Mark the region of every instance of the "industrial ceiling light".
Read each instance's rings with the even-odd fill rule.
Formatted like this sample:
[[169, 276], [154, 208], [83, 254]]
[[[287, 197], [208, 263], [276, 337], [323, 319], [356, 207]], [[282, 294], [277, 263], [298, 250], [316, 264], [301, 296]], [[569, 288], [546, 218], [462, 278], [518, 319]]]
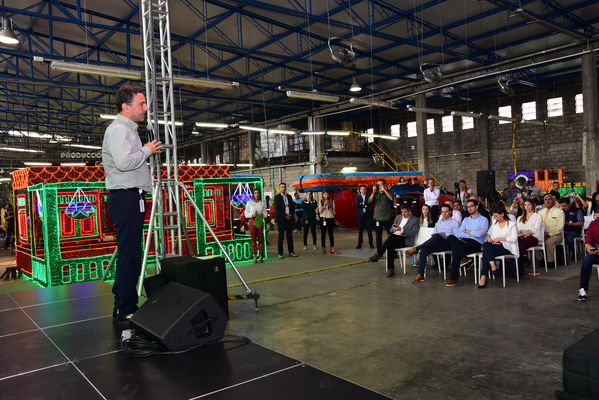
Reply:
[[446, 112], [444, 110], [440, 109], [429, 108], [423, 107], [418, 107], [410, 105], [407, 105], [407, 110], [411, 112], [423, 112], [425, 113], [442, 115]]
[[253, 167], [253, 164], [251, 163], [239, 163], [234, 165], [237, 167]]
[[228, 126], [230, 125], [223, 123], [222, 123], [202, 122], [197, 122], [196, 121], [195, 126], [199, 127], [210, 128], [222, 129], [230, 127]]
[[231, 81], [227, 81], [215, 79], [205, 78], [200, 78], [188, 76], [174, 75], [172, 79], [173, 79], [173, 83], [178, 84], [196, 86], [211, 88], [222, 89], [232, 89], [239, 86], [239, 82]]
[[319, 135], [323, 135], [326, 133], [323, 131], [303, 131], [302, 130], [301, 135], [311, 136], [314, 135], [314, 136]]
[[44, 151], [43, 150], [27, 149], [23, 148], [7, 147], [0, 147], [0, 150], [9, 151], [23, 152], [34, 153], [44, 153]]
[[50, 166], [53, 164], [49, 162], [40, 162], [34, 161], [36, 162], [24, 162], [23, 164], [27, 166]]
[[317, 101], [330, 102], [334, 103], [339, 101], [339, 96], [330, 95], [324, 94], [319, 93], [315, 91], [314, 92], [310, 92], [295, 90], [287, 90], [286, 93], [287, 97], [294, 98], [305, 99]]
[[15, 45], [19, 43], [19, 41], [14, 32], [13, 29], [12, 19], [8, 18], [4, 16], [2, 19], [2, 27], [0, 31], [0, 43], [11, 45]]
[[50, 68], [59, 71], [70, 72], [103, 76], [120, 78], [134, 80], [142, 80], [142, 72], [137, 70], [130, 69], [112, 66], [87, 64], [59, 61], [51, 61]]
[[360, 85], [358, 83], [355, 77], [355, 75], [352, 79], [352, 83], [350, 87], [349, 91], [353, 93], [358, 92], [360, 92], [362, 89]]
[[397, 140], [400, 138], [396, 136], [378, 134], [370, 133], [361, 133], [360, 135], [361, 137], [374, 138], [378, 138], [388, 140]]
[[293, 130], [277, 129], [269, 129], [268, 132], [274, 134], [293, 135], [297, 132]]
[[523, 124], [538, 126], [546, 126], [547, 124], [547, 122], [546, 121], [530, 120], [524, 120], [524, 119], [520, 121], [522, 125]]
[[495, 115], [489, 115], [488, 118], [490, 120], [505, 121], [512, 122], [516, 120], [510, 117], [507, 117]]
[[349, 131], [342, 131], [336, 130], [338, 131], [332, 130], [334, 131], [326, 131], [327, 135], [334, 136], [348, 136], [352, 133]]
[[[114, 120], [117, 118], [117, 115], [109, 114], [101, 114], [99, 115], [101, 119]], [[175, 121], [175, 126], [183, 126], [184, 124], [183, 122], [179, 121]], [[159, 120], [158, 123], [162, 125], [166, 124], [165, 120]], [[152, 123], [154, 122], [152, 119]]]
[[370, 99], [364, 98], [357, 98], [353, 97], [349, 100], [351, 104], [361, 105], [365, 105], [373, 107], [379, 107], [384, 108], [395, 109], [394, 105], [391, 102], [387, 101], [378, 101]]
[[201, 133], [199, 132], [195, 130], [194, 129], [191, 133], [191, 135], [198, 135]]
[[66, 146], [71, 147], [73, 147], [87, 149], [101, 150], [103, 148], [100, 146], [89, 145], [81, 144], [66, 144]]
[[60, 164], [62, 166], [86, 166], [86, 163], [80, 162], [65, 162]]
[[264, 132], [268, 131], [268, 129], [262, 127], [258, 127], [243, 125], [241, 125], [240, 124], [239, 129], [251, 131]]
[[42, 134], [37, 132], [29, 131], [10, 130], [7, 132], [10, 136], [21, 137], [27, 137], [35, 139], [46, 139], [50, 141], [50, 143], [64, 142], [68, 142], [72, 140], [72, 138], [61, 136], [62, 135]]
[[480, 119], [483, 115], [482, 113], [467, 112], [455, 111], [451, 111], [450, 115], [455, 116], [468, 117]]

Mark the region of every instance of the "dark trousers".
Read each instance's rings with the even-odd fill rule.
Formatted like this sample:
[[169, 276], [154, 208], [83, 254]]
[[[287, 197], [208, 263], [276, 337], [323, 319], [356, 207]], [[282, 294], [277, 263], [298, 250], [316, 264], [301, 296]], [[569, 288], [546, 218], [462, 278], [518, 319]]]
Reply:
[[432, 253], [442, 251], [447, 251], [451, 249], [449, 241], [446, 238], [439, 234], [433, 234], [430, 239], [415, 248], [418, 250], [419, 259], [418, 262], [418, 272], [420, 275], [424, 275], [425, 271], [427, 257]]
[[361, 248], [363, 241], [363, 231], [366, 230], [368, 235], [369, 245], [371, 246], [373, 245], [372, 224], [371, 216], [367, 213], [362, 213], [364, 214], [358, 218], [358, 242], [357, 246]]
[[332, 249], [334, 246], [334, 238], [335, 218], [321, 218], [320, 226], [321, 232], [321, 243], [323, 248], [327, 247], [326, 246], [326, 234], [328, 233], [330, 245]]
[[278, 254], [283, 255], [283, 243], [285, 235], [287, 236], [287, 244], [289, 253], [294, 252], [294, 248], [293, 239], [292, 233], [294, 228], [294, 220], [285, 218], [281, 221], [277, 223], [278, 231]]
[[386, 240], [381, 247], [381, 251], [377, 251], [380, 257], [383, 255], [386, 250], [387, 254], [386, 263], [387, 270], [393, 270], [394, 268], [395, 249], [400, 248], [406, 247], [405, 241], [405, 237], [400, 235], [390, 234]]
[[440, 214], [440, 210], [439, 205], [434, 205], [430, 207], [430, 212], [432, 220], [436, 222], [438, 219]]
[[390, 233], [390, 229], [393, 221], [392, 219], [385, 221], [375, 221], [375, 227], [376, 243], [377, 251], [380, 255], [384, 253], [382, 239], [383, 231], [387, 232], [389, 238]]
[[519, 264], [521, 265], [524, 260], [523, 258], [527, 256], [528, 252], [526, 251], [530, 248], [538, 245], [538, 239], [533, 236], [529, 236], [525, 237], [521, 236], [519, 237], [518, 238], [518, 242], [519, 252], [520, 256], [518, 260]]
[[573, 255], [574, 251], [574, 238], [579, 237], [581, 236], [581, 232], [576, 231], [565, 230], [563, 231], [566, 244], [569, 252]]
[[136, 287], [141, 270], [142, 252], [141, 248], [144, 219], [144, 212], [140, 212], [140, 193], [136, 191], [123, 191], [109, 191], [108, 202], [108, 209], [110, 217], [116, 227], [117, 249], [116, 275], [112, 291], [115, 296], [115, 306], [120, 316], [134, 313], [137, 309], [138, 297]]
[[599, 255], [595, 255], [587, 254], [584, 258], [582, 262], [580, 278], [580, 287], [588, 291], [589, 287], [589, 281], [591, 276], [592, 270], [592, 266], [595, 264], [599, 264]]
[[481, 251], [481, 244], [475, 240], [467, 238], [463, 239], [460, 239], [453, 235], [451, 235], [446, 239], [449, 241], [452, 253], [452, 260], [451, 267], [450, 280], [457, 281], [459, 276], [459, 268], [462, 258], [469, 254]]
[[15, 243], [14, 236], [14, 222], [11, 218], [11, 220], [7, 221], [6, 230], [5, 242], [4, 249], [8, 249], [9, 247], [10, 246], [15, 247], [14, 244]]
[[303, 235], [303, 242], [304, 246], [307, 246], [307, 240], [309, 231], [311, 231], [313, 241], [313, 245], [316, 246], [317, 242], [316, 229], [316, 225], [317, 221], [315, 219], [313, 220], [304, 219], [303, 230], [304, 228]]
[[302, 229], [303, 221], [303, 211], [299, 211], [301, 212], [295, 212], [295, 229], [299, 231], [303, 230]]
[[481, 275], [484, 275], [488, 277], [490, 268], [490, 261], [494, 261], [494, 259], [498, 256], [511, 254], [503, 245], [499, 244], [494, 244], [490, 242], [485, 242], [482, 246], [482, 250], [483, 254], [481, 268]]

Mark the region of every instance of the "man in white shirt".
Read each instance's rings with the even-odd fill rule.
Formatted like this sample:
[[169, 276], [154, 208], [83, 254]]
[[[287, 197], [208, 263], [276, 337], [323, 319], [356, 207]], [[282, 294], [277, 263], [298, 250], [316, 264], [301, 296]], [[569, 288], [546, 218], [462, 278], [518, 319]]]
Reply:
[[440, 188], [434, 185], [434, 179], [430, 178], [428, 180], [428, 185], [426, 189], [425, 188], [423, 194], [424, 198], [424, 202], [431, 208], [431, 215], [434, 221], [438, 220], [439, 212], [439, 206]]

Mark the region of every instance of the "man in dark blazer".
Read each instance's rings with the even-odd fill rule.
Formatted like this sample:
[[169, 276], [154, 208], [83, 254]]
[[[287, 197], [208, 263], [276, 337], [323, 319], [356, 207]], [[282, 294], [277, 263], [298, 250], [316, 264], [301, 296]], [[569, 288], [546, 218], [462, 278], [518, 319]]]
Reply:
[[283, 241], [286, 233], [287, 237], [287, 242], [289, 254], [290, 257], [298, 257], [294, 251], [294, 246], [292, 233], [294, 226], [294, 203], [292, 197], [286, 193], [287, 186], [284, 182], [279, 185], [279, 192], [274, 198], [275, 221], [278, 228], [278, 257], [283, 259]]
[[370, 248], [374, 248], [373, 243], [372, 227], [371, 223], [372, 219], [371, 209], [371, 205], [369, 202], [369, 197], [367, 193], [367, 187], [364, 185], [360, 186], [358, 195], [356, 197], [356, 202], [358, 226], [358, 243], [355, 249], [360, 249], [362, 245], [363, 241], [363, 233], [364, 229], [366, 229], [368, 236]]
[[394, 267], [395, 249], [414, 246], [420, 227], [419, 222], [419, 218], [415, 216], [411, 213], [410, 206], [406, 204], [401, 204], [401, 214], [396, 217], [391, 228], [391, 233], [387, 239], [382, 245], [382, 249], [369, 258], [371, 262], [376, 262], [382, 256], [385, 251], [387, 252], [386, 264], [387, 270], [386, 276], [390, 277], [394, 276]]

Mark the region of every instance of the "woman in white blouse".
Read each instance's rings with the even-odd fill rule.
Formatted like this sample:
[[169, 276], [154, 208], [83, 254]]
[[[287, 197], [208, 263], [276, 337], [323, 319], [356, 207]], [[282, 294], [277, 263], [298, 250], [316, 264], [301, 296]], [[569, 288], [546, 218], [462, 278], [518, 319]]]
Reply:
[[254, 189], [253, 193], [253, 197], [246, 205], [244, 213], [249, 222], [249, 226], [252, 246], [252, 252], [254, 256], [254, 263], [263, 262], [264, 256], [264, 231], [265, 219], [268, 215], [266, 206], [264, 202], [260, 200], [261, 198], [261, 191], [258, 189]]
[[508, 213], [504, 205], [497, 204], [492, 210], [494, 221], [489, 229], [487, 233], [487, 241], [483, 244], [482, 249], [483, 255], [481, 269], [481, 277], [479, 283], [478, 288], [485, 288], [488, 281], [489, 269], [493, 274], [497, 269], [497, 265], [494, 259], [498, 256], [512, 254], [518, 257], [518, 235], [517, 224], [509, 219]]
[[330, 193], [325, 190], [322, 194], [322, 198], [319, 203], [318, 209], [320, 217], [322, 250], [322, 254], [326, 254], [326, 234], [328, 233], [331, 249], [330, 254], [338, 254], [339, 252], [335, 250], [334, 246], [335, 208], [335, 202], [330, 197]]
[[528, 199], [524, 201], [524, 213], [519, 217], [517, 222], [518, 236], [518, 245], [520, 257], [519, 260], [519, 264], [523, 265], [526, 260], [527, 250], [532, 247], [536, 246], [544, 241], [544, 230], [543, 219], [536, 211], [536, 205], [532, 200]]

